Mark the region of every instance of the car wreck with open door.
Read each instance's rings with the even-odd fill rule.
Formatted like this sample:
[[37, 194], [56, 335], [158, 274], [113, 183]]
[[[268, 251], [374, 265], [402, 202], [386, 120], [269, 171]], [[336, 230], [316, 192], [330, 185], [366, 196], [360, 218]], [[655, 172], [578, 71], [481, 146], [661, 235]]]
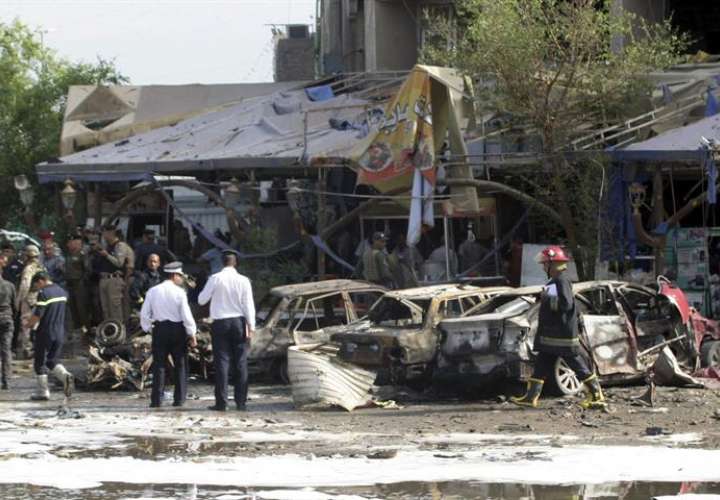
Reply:
[[[683, 292], [661, 277], [656, 288], [615, 281], [599, 281], [579, 283], [573, 286], [580, 316], [580, 336], [583, 353], [605, 384], [628, 382], [642, 378], [653, 365], [663, 348], [669, 347], [679, 362], [692, 371], [718, 341], [718, 325], [691, 309]], [[537, 328], [538, 300], [542, 287], [529, 287], [500, 294], [460, 318], [444, 320], [439, 326], [442, 335], [434, 374], [437, 381], [463, 380], [464, 384], [482, 385], [497, 379], [525, 379], [531, 374], [533, 359], [532, 346]], [[571, 370], [559, 358], [548, 386], [563, 394], [575, 394], [582, 386]]]
[[252, 339], [248, 359], [251, 373], [271, 374], [287, 383], [287, 349], [290, 345], [308, 342], [320, 342], [328, 340], [331, 334], [364, 316], [372, 304], [386, 291], [385, 287], [362, 281], [339, 279], [279, 286], [273, 288], [256, 306], [256, 330]]
[[338, 359], [378, 373], [377, 383], [422, 383], [428, 381], [432, 374], [440, 339], [438, 326], [443, 319], [461, 317], [499, 293], [510, 290], [506, 287], [482, 288], [469, 285], [443, 284], [388, 292], [370, 307], [366, 318], [330, 333], [331, 342], [338, 346]]

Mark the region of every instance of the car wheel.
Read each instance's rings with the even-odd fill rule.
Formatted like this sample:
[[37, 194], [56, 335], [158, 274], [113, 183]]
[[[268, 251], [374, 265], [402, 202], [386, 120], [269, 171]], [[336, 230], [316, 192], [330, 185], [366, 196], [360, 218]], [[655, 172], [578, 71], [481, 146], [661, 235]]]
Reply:
[[567, 395], [574, 395], [578, 393], [582, 385], [575, 373], [566, 363], [562, 358], [558, 357], [554, 365], [553, 376], [550, 381], [550, 391], [558, 395], [564, 396]]
[[716, 366], [720, 366], [720, 341], [704, 341], [701, 347], [701, 363], [703, 367]]

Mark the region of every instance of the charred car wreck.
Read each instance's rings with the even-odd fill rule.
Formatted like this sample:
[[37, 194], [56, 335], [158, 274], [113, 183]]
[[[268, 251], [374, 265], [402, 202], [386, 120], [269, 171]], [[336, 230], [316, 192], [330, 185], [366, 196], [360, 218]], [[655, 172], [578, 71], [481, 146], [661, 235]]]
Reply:
[[[700, 364], [712, 363], [712, 354], [718, 345], [718, 325], [691, 308], [683, 292], [663, 279], [659, 279], [656, 288], [622, 282], [602, 281], [579, 283], [573, 287], [579, 310], [583, 353], [605, 384], [629, 382], [645, 377], [665, 347], [669, 347], [681, 365], [692, 371]], [[532, 347], [537, 325], [539, 287], [514, 290], [497, 296], [460, 318], [444, 320], [439, 326], [442, 338], [435, 365], [434, 378], [443, 381], [461, 379], [466, 383], [484, 384], [497, 379], [524, 379], [532, 373]], [[557, 361], [550, 385], [559, 394], [574, 394], [580, 390], [581, 384], [561, 359]]]
[[425, 382], [432, 375], [441, 337], [438, 326], [444, 319], [462, 317], [499, 293], [511, 290], [505, 287], [491, 288], [446, 284], [388, 292], [372, 305], [366, 317], [330, 335], [331, 341], [339, 346], [338, 359], [378, 372], [378, 383]]

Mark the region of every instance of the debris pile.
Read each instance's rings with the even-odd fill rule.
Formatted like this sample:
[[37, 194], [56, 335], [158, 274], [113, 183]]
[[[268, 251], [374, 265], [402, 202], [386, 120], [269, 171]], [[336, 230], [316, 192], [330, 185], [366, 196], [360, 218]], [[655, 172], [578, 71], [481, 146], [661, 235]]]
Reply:
[[[115, 320], [108, 320], [98, 326], [95, 339], [89, 348], [87, 379], [87, 387], [93, 389], [143, 390], [147, 384], [153, 362], [152, 349], [152, 336], [143, 332], [138, 326], [131, 323], [132, 334], [127, 335], [125, 326]], [[189, 373], [203, 379], [208, 379], [212, 374], [212, 355], [211, 338], [209, 332], [202, 328], [197, 336], [198, 346], [188, 349]], [[172, 363], [168, 357], [167, 363]]]

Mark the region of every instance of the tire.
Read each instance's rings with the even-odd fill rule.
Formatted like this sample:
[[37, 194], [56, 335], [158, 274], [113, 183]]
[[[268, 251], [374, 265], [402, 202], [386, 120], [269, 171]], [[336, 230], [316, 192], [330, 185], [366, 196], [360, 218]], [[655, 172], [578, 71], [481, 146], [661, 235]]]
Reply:
[[700, 356], [701, 362], [702, 367], [716, 366], [720, 366], [720, 341], [716, 340], [708, 340], [702, 343]]
[[558, 357], [554, 365], [553, 374], [552, 378], [548, 380], [549, 384], [548, 388], [551, 393], [562, 396], [575, 395], [580, 391], [582, 384], [573, 371], [568, 366], [562, 358]]

